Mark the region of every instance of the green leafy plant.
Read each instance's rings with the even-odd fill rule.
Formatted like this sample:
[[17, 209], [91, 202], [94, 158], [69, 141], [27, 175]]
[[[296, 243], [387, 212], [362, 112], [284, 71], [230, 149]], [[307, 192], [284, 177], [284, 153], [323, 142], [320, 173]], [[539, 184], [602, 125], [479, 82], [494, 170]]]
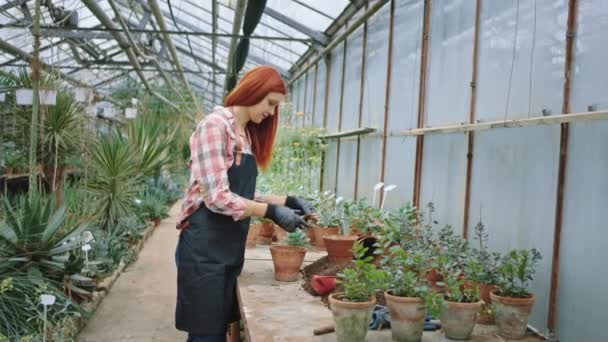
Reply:
[[458, 273], [453, 273], [446, 276], [443, 282], [445, 290], [445, 299], [449, 301], [463, 303], [477, 303], [480, 299], [480, 292], [478, 286], [473, 286], [465, 288], [465, 281], [461, 273], [457, 272]]
[[481, 220], [475, 227], [474, 231], [475, 231], [474, 239], [478, 241], [478, 248], [472, 248], [466, 261], [464, 269], [468, 280], [482, 284], [497, 284], [499, 275], [498, 272], [498, 268], [501, 256], [499, 252], [489, 252], [487, 245], [488, 234]]
[[169, 162], [170, 156], [167, 152], [173, 138], [175, 136], [176, 130], [167, 131], [166, 127], [163, 121], [153, 116], [147, 116], [143, 115], [128, 124], [126, 129], [127, 141], [134, 148], [134, 152], [138, 155], [140, 173], [147, 177], [153, 176], [159, 173], [162, 166]]
[[499, 273], [498, 286], [499, 288], [498, 295], [506, 297], [521, 298], [527, 298], [531, 295], [528, 291], [529, 283], [533, 278], [538, 262], [542, 259], [540, 252], [534, 248], [530, 250], [512, 250], [504, 256], [498, 269]]
[[344, 288], [344, 296], [342, 300], [354, 302], [362, 302], [369, 301], [375, 295], [376, 291], [385, 289], [386, 283], [386, 274], [380, 270], [372, 263], [373, 257], [364, 257], [368, 249], [362, 245], [358, 240], [353, 246], [353, 253], [354, 259], [353, 264], [336, 275], [340, 278], [336, 281]]
[[423, 273], [429, 268], [429, 260], [427, 255], [421, 251], [415, 251], [409, 253], [399, 246], [394, 246], [390, 248], [390, 256], [384, 266], [384, 270], [389, 278], [389, 289], [393, 295], [401, 297], [409, 297], [422, 299], [431, 315], [438, 315], [444, 303], [441, 295], [434, 291], [429, 287]]
[[305, 247], [309, 245], [310, 241], [306, 234], [301, 230], [296, 230], [296, 231], [288, 233], [285, 241], [287, 245]]
[[166, 206], [166, 200], [161, 197], [159, 197], [149, 194], [145, 194], [144, 198], [141, 205], [142, 215], [149, 220], [163, 219], [169, 216], [167, 207]]
[[324, 192], [318, 193], [314, 196], [312, 200], [313, 208], [315, 208], [319, 218], [316, 224], [321, 227], [330, 227], [341, 226], [341, 218], [336, 203], [335, 194], [328, 191]]

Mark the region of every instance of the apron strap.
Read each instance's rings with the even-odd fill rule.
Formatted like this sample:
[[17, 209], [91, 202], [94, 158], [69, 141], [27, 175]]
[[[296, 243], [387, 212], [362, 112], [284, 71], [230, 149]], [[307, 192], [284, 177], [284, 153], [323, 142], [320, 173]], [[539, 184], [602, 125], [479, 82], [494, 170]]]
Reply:
[[235, 163], [238, 167], [241, 163], [242, 155], [242, 145], [241, 141], [237, 136], [236, 143], [236, 150]]

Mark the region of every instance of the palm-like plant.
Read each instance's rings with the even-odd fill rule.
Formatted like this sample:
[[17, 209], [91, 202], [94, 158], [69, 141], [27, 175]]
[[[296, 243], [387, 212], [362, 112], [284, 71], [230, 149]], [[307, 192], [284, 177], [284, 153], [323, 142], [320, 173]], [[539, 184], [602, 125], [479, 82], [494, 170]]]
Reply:
[[93, 193], [98, 210], [98, 216], [101, 226], [105, 229], [116, 224], [121, 217], [130, 216], [135, 210], [135, 198], [142, 185], [141, 163], [130, 142], [123, 138], [118, 131], [113, 136], [101, 137], [94, 146], [91, 152], [91, 160], [95, 177], [89, 185], [89, 188]]
[[133, 146], [140, 158], [140, 171], [144, 176], [149, 177], [156, 175], [160, 170], [162, 166], [168, 163], [171, 158], [168, 149], [172, 142], [176, 130], [167, 131], [162, 121], [151, 116], [141, 116], [136, 120], [129, 123], [126, 130], [127, 139], [130, 145]]

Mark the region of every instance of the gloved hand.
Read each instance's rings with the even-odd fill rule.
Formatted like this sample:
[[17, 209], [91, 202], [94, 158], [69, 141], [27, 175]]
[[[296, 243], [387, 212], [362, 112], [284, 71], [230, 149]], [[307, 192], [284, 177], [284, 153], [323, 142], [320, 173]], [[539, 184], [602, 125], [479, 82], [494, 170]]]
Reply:
[[298, 228], [303, 228], [308, 227], [308, 224], [304, 221], [302, 217], [296, 214], [292, 209], [285, 207], [272, 204], [268, 204], [268, 206], [264, 217], [271, 220], [282, 228], [288, 232], [294, 232]]
[[298, 197], [292, 196], [287, 196], [285, 203], [285, 206], [294, 210], [299, 211], [303, 215], [308, 215], [314, 212], [314, 210], [311, 203], [305, 200]]

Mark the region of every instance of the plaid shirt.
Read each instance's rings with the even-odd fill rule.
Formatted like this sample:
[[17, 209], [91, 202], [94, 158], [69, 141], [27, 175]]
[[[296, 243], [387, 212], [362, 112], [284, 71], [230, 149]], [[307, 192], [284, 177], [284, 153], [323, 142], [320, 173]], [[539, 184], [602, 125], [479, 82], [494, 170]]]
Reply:
[[[235, 157], [234, 152], [238, 146], [234, 125], [235, 120], [232, 113], [226, 107], [216, 106], [211, 114], [207, 115], [198, 125], [189, 141], [191, 154], [190, 168], [191, 172], [188, 192], [182, 204], [182, 209], [177, 221], [177, 229], [186, 228], [181, 226], [182, 222], [195, 212], [200, 206], [204, 202], [208, 209], [216, 213], [230, 216], [236, 221], [244, 213], [246, 205], [242, 197], [230, 191], [227, 171], [233, 165]], [[239, 136], [243, 153], [251, 153], [250, 143], [245, 136]]]

